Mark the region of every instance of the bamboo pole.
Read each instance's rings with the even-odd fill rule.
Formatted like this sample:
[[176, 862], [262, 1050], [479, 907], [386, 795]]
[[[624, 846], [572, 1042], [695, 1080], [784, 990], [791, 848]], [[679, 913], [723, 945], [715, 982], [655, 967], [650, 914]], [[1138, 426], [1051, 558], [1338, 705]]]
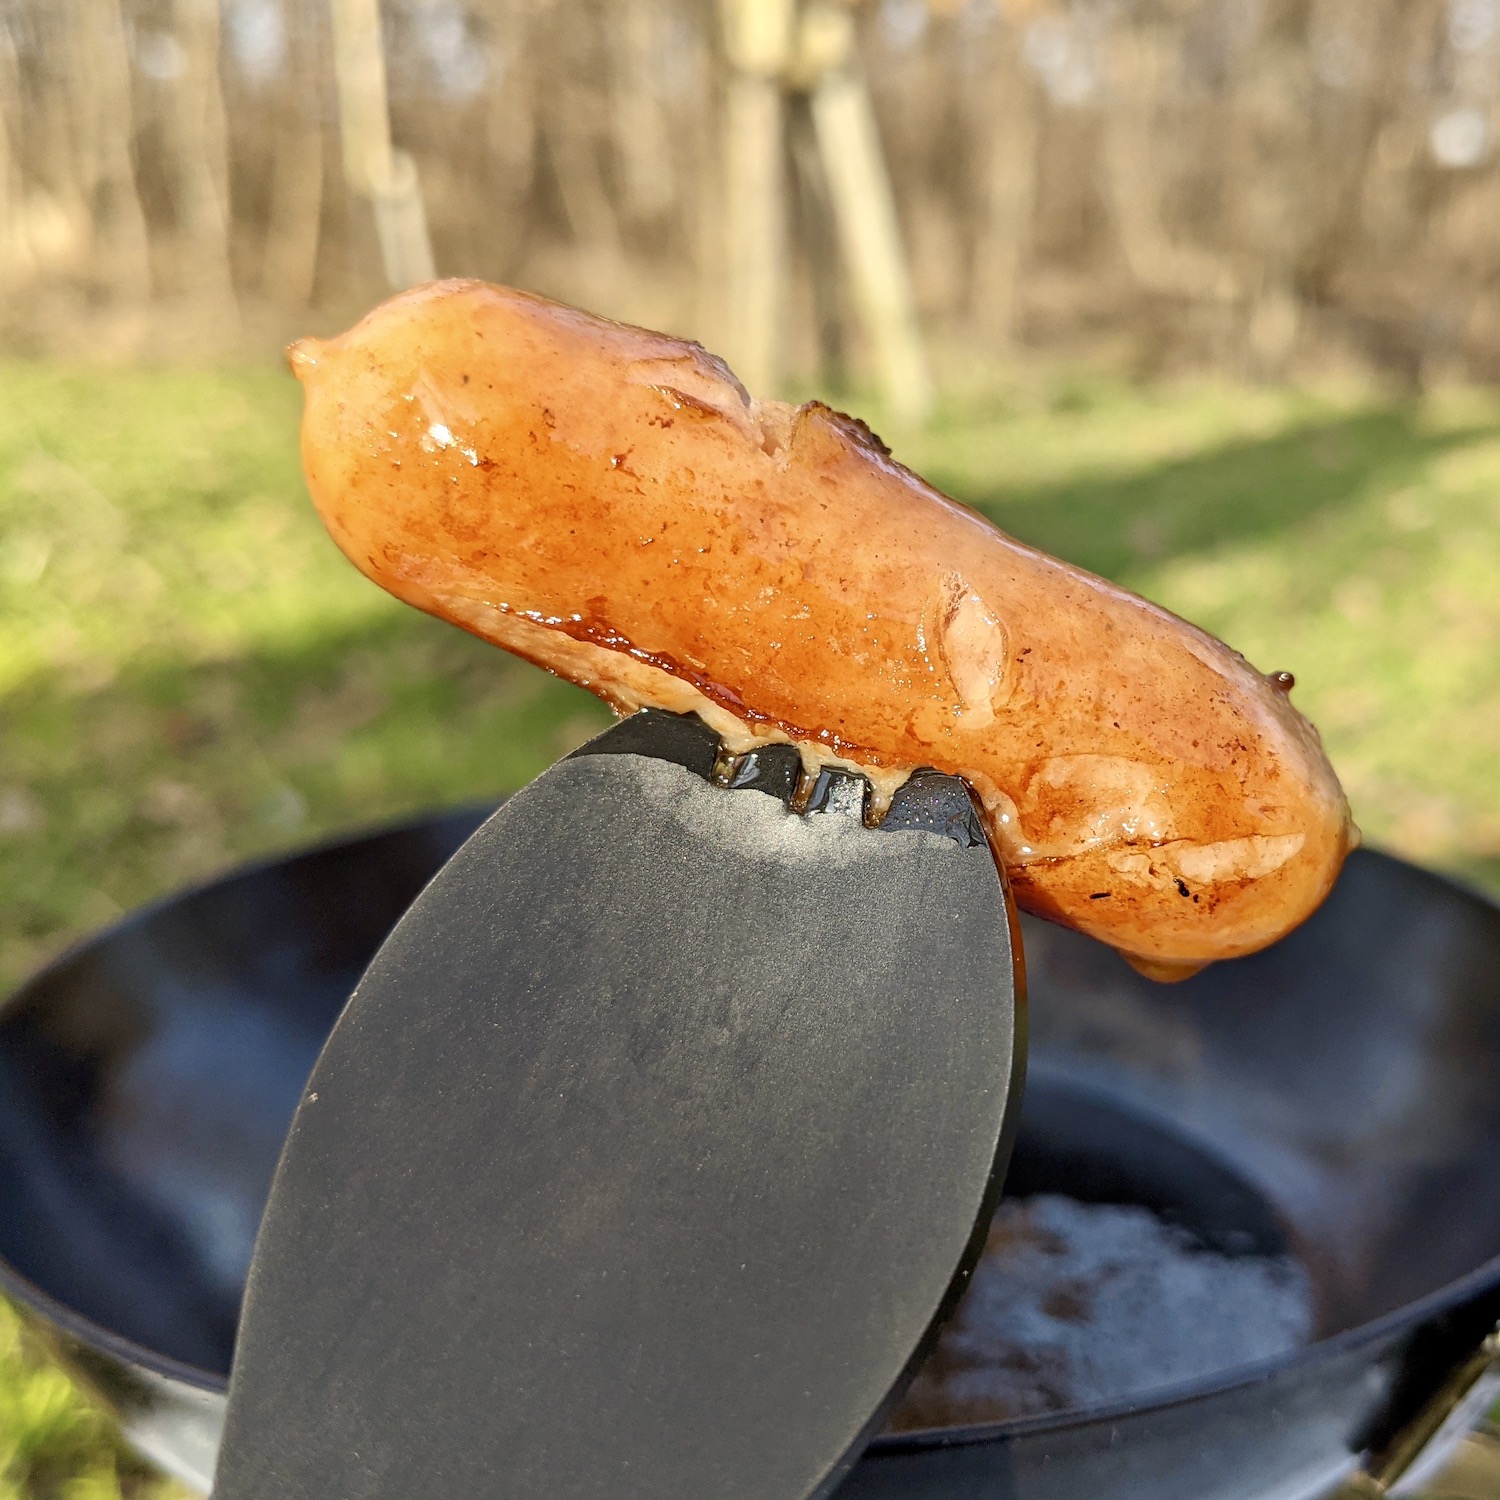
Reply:
[[776, 393], [782, 376], [782, 326], [785, 272], [784, 106], [781, 77], [788, 61], [793, 38], [794, 0], [723, 0], [725, 46], [732, 71], [726, 101], [725, 130], [727, 313], [724, 342], [731, 362], [749, 389], [768, 396]]
[[416, 164], [407, 153], [393, 148], [390, 137], [386, 71], [378, 0], [332, 0], [333, 36], [345, 178], [353, 190], [371, 199], [386, 279], [396, 291], [436, 278], [436, 273]]
[[800, 41], [804, 69], [817, 77], [811, 96], [812, 116], [832, 200], [841, 248], [849, 271], [855, 302], [873, 349], [886, 401], [896, 420], [918, 424], [930, 414], [934, 393], [892, 193], [869, 94], [855, 60], [853, 20], [846, 6], [815, 0], [804, 13]]

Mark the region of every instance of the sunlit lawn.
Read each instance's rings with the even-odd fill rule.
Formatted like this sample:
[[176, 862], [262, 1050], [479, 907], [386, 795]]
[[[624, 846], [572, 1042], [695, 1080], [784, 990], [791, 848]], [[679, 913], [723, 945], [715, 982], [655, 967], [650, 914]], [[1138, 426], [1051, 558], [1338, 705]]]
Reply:
[[[245, 857], [417, 808], [480, 796], [523, 782], [606, 720], [591, 698], [386, 599], [337, 556], [304, 500], [295, 455], [296, 390], [278, 370], [89, 372], [0, 365], [0, 989], [67, 942], [144, 900]], [[1206, 386], [1143, 392], [1077, 380], [1033, 383], [1007, 397], [955, 406], [921, 439], [898, 444], [899, 455], [1015, 533], [1126, 583], [1222, 634], [1263, 668], [1295, 671], [1297, 701], [1321, 726], [1369, 838], [1424, 862], [1500, 887], [1500, 397], [1466, 392], [1401, 403], [1372, 396]], [[0, 1497], [14, 1494], [98, 1500], [117, 1494], [113, 1458], [99, 1423], [21, 1352], [8, 1321], [0, 1321]]]

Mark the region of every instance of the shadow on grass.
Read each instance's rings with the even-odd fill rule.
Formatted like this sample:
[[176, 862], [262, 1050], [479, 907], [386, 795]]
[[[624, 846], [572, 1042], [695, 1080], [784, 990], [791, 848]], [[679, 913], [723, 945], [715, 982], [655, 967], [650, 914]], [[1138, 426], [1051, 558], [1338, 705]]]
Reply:
[[1440, 454], [1493, 435], [1495, 428], [1479, 424], [1437, 432], [1423, 430], [1414, 408], [1395, 406], [1312, 423], [1266, 438], [1241, 440], [1187, 457], [1113, 475], [1095, 474], [1057, 484], [988, 486], [960, 463], [928, 465], [931, 480], [1017, 537], [1105, 576], [1124, 581], [1138, 568], [1229, 543], [1272, 537], [1353, 505], [1374, 488], [1392, 491], [1412, 481]]
[[427, 808], [483, 798], [522, 784], [608, 722], [608, 710], [584, 692], [422, 615], [396, 610], [366, 625], [212, 663], [161, 660], [133, 665], [105, 686], [82, 691], [55, 678], [38, 679], [0, 701], [0, 788], [25, 788], [0, 836], [0, 991], [69, 937], [171, 889], [206, 878], [236, 861]]

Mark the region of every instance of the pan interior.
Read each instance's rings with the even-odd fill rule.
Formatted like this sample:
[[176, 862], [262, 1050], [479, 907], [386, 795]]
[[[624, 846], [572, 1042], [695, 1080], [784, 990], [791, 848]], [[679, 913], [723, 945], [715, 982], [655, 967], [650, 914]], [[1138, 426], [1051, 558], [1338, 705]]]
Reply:
[[1316, 1335], [1326, 1337], [1391, 1314], [1500, 1258], [1500, 910], [1442, 879], [1377, 852], [1358, 851], [1328, 901], [1305, 925], [1262, 954], [1212, 967], [1182, 985], [1162, 986], [1140, 978], [1097, 945], [1055, 927], [1030, 922], [1024, 932], [1031, 996], [1033, 1078], [1082, 1090], [1137, 1119], [1154, 1121], [1261, 1197], [1316, 1289]]
[[1007, 1185], [982, 1258], [958, 1309], [888, 1425], [896, 1432], [1013, 1421], [1134, 1399], [1280, 1355], [1312, 1340], [1317, 1316], [1313, 1281], [1269, 1199], [1223, 1161], [1162, 1123], [1045, 1073], [1031, 1081]]
[[160, 1358], [196, 1367], [210, 1384], [226, 1379], [251, 1249], [283, 1138], [317, 1053], [367, 960], [428, 879], [480, 821], [480, 813], [460, 813], [250, 870], [147, 911], [95, 940], [35, 979], [12, 999], [0, 1020], [0, 1255], [12, 1271], [68, 1310]]

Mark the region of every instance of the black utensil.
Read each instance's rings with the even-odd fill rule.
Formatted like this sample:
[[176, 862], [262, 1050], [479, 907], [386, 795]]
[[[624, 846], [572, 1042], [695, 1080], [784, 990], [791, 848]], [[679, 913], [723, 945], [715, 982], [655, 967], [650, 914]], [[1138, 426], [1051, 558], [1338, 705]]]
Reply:
[[216, 1500], [476, 1500], [489, 1496], [799, 1499], [831, 1491], [898, 1394], [972, 1266], [993, 1208], [1016, 1120], [1024, 1033], [1009, 901], [962, 784], [936, 775], [914, 778], [877, 831], [863, 825], [864, 783], [842, 774], [820, 777], [805, 815], [789, 811], [795, 769], [777, 749], [715, 770], [719, 745], [699, 722], [650, 713], [628, 720], [509, 800], [442, 869], [377, 954], [326, 1045], [294, 1120], [260, 1232], [240, 1326]]

